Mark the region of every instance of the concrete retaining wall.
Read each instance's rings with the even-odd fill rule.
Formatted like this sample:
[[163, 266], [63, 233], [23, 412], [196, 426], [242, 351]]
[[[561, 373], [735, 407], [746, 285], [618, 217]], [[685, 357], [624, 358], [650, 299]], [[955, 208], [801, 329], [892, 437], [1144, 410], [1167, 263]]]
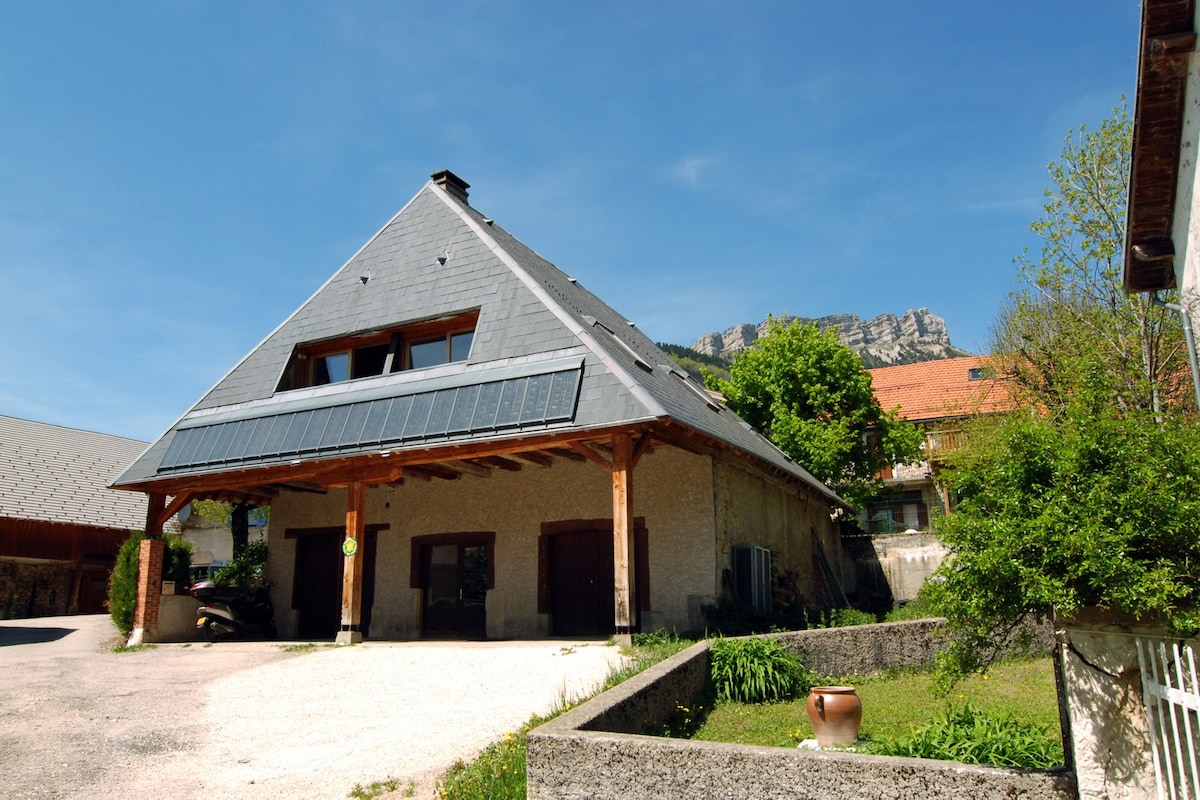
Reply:
[[[1045, 772], [964, 765], [959, 763], [693, 741], [643, 735], [666, 725], [678, 705], [702, 703], [708, 694], [709, 642], [701, 642], [530, 732], [527, 750], [527, 797], [542, 800], [685, 797], [842, 799], [847, 798], [1006, 798], [1075, 798], [1074, 777], [1065, 770]], [[871, 675], [890, 667], [917, 667], [929, 663], [935, 646], [931, 636], [936, 620], [777, 634], [789, 649], [801, 654], [807, 664], [823, 673]]]

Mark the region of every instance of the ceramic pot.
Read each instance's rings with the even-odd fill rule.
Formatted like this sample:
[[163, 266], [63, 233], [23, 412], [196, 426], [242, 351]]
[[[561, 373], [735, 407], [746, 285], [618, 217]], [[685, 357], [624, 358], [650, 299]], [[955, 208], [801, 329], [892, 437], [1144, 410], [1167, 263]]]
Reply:
[[806, 708], [818, 745], [822, 747], [852, 744], [857, 741], [862, 717], [862, 705], [853, 686], [822, 686], [812, 688], [809, 694]]

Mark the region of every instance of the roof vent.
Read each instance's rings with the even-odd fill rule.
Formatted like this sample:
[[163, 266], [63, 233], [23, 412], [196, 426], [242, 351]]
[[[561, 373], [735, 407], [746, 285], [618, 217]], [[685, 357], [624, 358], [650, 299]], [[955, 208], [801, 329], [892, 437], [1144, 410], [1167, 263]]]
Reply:
[[448, 170], [442, 170], [432, 174], [431, 178], [434, 184], [439, 185], [454, 197], [464, 203], [468, 203], [468, 189], [470, 185], [458, 176]]

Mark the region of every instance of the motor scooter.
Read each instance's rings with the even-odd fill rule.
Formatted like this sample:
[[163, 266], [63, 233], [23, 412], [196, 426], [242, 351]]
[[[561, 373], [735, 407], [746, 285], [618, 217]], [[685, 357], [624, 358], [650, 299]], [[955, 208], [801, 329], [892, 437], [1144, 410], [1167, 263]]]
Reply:
[[217, 585], [212, 581], [201, 581], [191, 587], [190, 594], [203, 604], [197, 609], [196, 627], [210, 643], [222, 638], [235, 638], [257, 636], [268, 639], [276, 638], [277, 630], [273, 615], [273, 605], [270, 595], [271, 583], [264, 586], [243, 588]]

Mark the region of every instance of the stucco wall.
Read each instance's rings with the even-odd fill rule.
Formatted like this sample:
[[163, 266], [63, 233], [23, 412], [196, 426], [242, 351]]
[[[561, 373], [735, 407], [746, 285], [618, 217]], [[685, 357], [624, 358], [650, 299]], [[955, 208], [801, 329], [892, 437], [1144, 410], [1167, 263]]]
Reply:
[[[495, 589], [489, 590], [486, 604], [488, 636], [496, 639], [548, 636], [549, 616], [537, 613], [537, 540], [543, 522], [612, 517], [611, 475], [595, 464], [558, 460], [549, 468], [526, 463], [518, 473], [495, 469], [488, 478], [465, 475], [455, 481], [408, 479], [396, 487], [373, 487], [367, 490], [366, 524], [388, 524], [378, 535], [375, 593], [370, 638], [411, 639], [420, 635], [420, 591], [410, 588], [411, 537], [437, 533], [495, 532]], [[635, 516], [644, 517], [648, 536], [651, 611], [643, 618], [643, 628], [694, 628], [698, 594], [710, 602], [716, 592], [711, 459], [664, 445], [645, 453], [634, 472], [633, 506]], [[346, 492], [342, 490], [322, 495], [286, 491], [273, 503], [268, 568], [282, 636], [294, 635], [297, 621], [291, 606], [296, 540], [283, 537], [288, 528], [336, 527], [345, 524]]]
[[1066, 700], [1069, 710], [1072, 744], [1081, 800], [1139, 800], [1157, 797], [1147, 718], [1142, 699], [1141, 676], [1136, 647], [1137, 637], [1153, 642], [1165, 641], [1169, 644], [1176, 640], [1164, 638], [1164, 629], [1096, 610], [1088, 610], [1077, 618], [1056, 621], [1060, 631]]
[[735, 545], [745, 544], [768, 548], [772, 551], [772, 568], [778, 576], [792, 571], [802, 597], [796, 598], [807, 606], [811, 600], [820, 605], [819, 598], [810, 597], [815, 586], [812, 529], [817, 531], [834, 574], [841, 575], [843, 571], [843, 554], [838, 535], [827, 505], [807, 497], [795, 488], [749, 468], [730, 458], [714, 460], [713, 473], [717, 537], [716, 586], [722, 586], [722, 573], [732, 567], [732, 552]]

